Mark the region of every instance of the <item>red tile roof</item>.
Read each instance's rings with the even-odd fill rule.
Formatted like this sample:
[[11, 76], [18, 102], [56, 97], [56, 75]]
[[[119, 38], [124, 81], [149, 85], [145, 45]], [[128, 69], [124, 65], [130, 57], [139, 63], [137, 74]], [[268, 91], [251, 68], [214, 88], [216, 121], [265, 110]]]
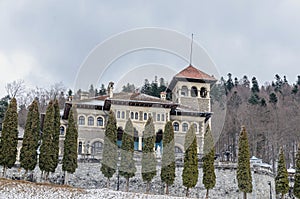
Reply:
[[175, 77], [182, 78], [186, 78], [197, 79], [213, 81], [217, 81], [214, 77], [207, 74], [194, 67], [191, 65], [189, 66], [177, 74], [176, 75]]

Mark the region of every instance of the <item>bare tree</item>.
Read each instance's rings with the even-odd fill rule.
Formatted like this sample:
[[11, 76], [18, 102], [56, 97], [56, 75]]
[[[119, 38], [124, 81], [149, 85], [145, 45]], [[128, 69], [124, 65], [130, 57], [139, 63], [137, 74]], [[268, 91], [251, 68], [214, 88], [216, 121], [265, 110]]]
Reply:
[[20, 80], [16, 80], [10, 83], [7, 83], [5, 87], [6, 90], [8, 95], [13, 98], [17, 98], [20, 95], [24, 93], [25, 89], [25, 87], [24, 80], [18, 79]]

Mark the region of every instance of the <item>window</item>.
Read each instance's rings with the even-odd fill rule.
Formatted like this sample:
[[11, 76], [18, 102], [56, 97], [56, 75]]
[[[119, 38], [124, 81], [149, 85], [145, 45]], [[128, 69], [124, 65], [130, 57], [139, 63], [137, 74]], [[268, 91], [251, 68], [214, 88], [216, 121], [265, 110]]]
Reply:
[[197, 132], [198, 132], [197, 124], [195, 123], [193, 125], [196, 133]]
[[161, 116], [161, 121], [165, 121], [165, 115], [163, 113]]
[[92, 155], [95, 155], [101, 153], [103, 148], [103, 143], [99, 141], [97, 141], [92, 144], [92, 148], [91, 151]]
[[174, 149], [176, 154], [179, 154], [184, 152], [177, 146], [176, 145]]
[[191, 89], [191, 96], [193, 97], [197, 97], [198, 96], [198, 92], [197, 87], [193, 86]]
[[81, 125], [85, 125], [85, 117], [83, 116], [79, 116], [79, 120], [78, 124]]
[[131, 119], [134, 119], [134, 114], [135, 113], [131, 112]]
[[160, 121], [160, 114], [157, 114], [157, 121]]
[[103, 118], [102, 117], [98, 117], [97, 120], [97, 126], [103, 126]]
[[78, 154], [82, 154], [82, 142], [79, 142], [78, 149]]
[[182, 126], [182, 130], [183, 132], [187, 132], [188, 130], [188, 124], [187, 123], [183, 123]]
[[188, 96], [188, 90], [187, 86], [182, 86], [181, 91], [181, 96]]
[[117, 118], [120, 118], [120, 111], [117, 111]]
[[122, 111], [122, 119], [125, 119], [125, 111]]
[[64, 135], [65, 131], [65, 130], [64, 126], [60, 126], [60, 135]]
[[88, 125], [90, 126], [94, 126], [94, 119], [91, 115], [89, 118], [88, 116]]
[[135, 119], [138, 120], [138, 112], [135, 112]]
[[179, 123], [178, 122], [174, 122], [173, 125], [174, 131], [179, 131]]
[[146, 120], [148, 119], [148, 114], [146, 113], [144, 113], [144, 115], [143, 119]]
[[206, 98], [207, 96], [207, 89], [205, 87], [201, 87], [200, 91], [200, 95], [202, 98]]
[[117, 132], [117, 146], [120, 147], [121, 147], [122, 143], [123, 131], [122, 127], [118, 127]]

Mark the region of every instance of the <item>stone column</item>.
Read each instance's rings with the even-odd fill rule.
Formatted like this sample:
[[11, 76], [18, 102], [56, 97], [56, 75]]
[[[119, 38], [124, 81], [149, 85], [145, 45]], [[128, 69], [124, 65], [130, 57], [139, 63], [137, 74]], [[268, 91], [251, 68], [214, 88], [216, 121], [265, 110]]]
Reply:
[[142, 151], [142, 137], [140, 135], [138, 142], [138, 150], [141, 151]]

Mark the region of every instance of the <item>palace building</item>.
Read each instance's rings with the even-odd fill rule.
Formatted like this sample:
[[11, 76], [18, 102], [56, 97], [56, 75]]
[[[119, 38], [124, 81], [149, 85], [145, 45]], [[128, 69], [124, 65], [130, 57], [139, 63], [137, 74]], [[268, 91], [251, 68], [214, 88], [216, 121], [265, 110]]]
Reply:
[[167, 121], [172, 121], [175, 135], [175, 153], [184, 153], [184, 144], [185, 134], [192, 124], [196, 130], [196, 134], [198, 143], [198, 153], [202, 151], [205, 128], [210, 122], [211, 115], [210, 92], [211, 85], [217, 81], [214, 77], [209, 75], [190, 65], [174, 76], [169, 85], [168, 89], [172, 94], [172, 101], [166, 100], [166, 92], [162, 92], [160, 98], [147, 95], [139, 92], [129, 93], [122, 92], [118, 93], [114, 93], [112, 81], [108, 84], [107, 95], [90, 98], [86, 96], [82, 95], [80, 99], [66, 102], [61, 121], [60, 134], [62, 150], [63, 142], [67, 126], [67, 119], [70, 108], [75, 105], [77, 113], [78, 135], [78, 150], [79, 158], [87, 156], [97, 159], [101, 158], [105, 132], [105, 125], [108, 118], [108, 114], [111, 109], [114, 112], [116, 117], [118, 130], [117, 134], [118, 138], [117, 144], [121, 144], [122, 135], [126, 122], [130, 117], [134, 126], [134, 149], [142, 152], [144, 127], [148, 118], [152, 117], [155, 125], [156, 139], [155, 148], [159, 146], [162, 147], [162, 140], [164, 127]]

